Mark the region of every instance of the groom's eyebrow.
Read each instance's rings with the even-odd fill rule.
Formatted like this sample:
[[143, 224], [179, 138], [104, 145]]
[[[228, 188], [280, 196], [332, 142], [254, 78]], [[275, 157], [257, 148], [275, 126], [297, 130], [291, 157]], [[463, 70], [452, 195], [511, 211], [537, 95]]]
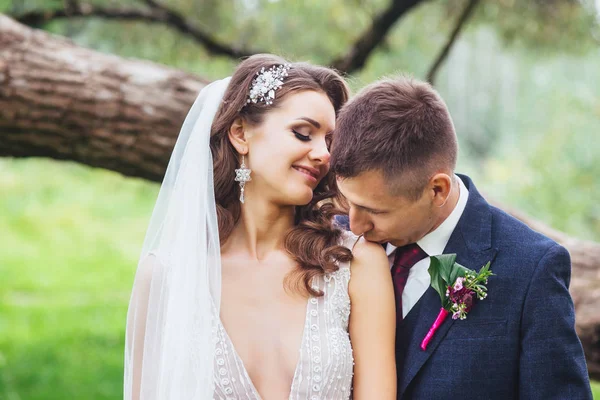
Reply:
[[358, 208], [366, 211], [373, 212], [384, 212], [385, 210], [374, 209], [369, 207], [364, 206], [356, 204], [353, 204]]

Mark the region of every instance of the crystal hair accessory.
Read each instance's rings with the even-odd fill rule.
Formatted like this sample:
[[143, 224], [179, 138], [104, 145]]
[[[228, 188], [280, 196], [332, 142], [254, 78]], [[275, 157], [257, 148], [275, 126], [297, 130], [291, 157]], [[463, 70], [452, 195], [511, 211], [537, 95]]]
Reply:
[[252, 103], [263, 102], [267, 105], [271, 105], [275, 97], [275, 91], [283, 86], [283, 79], [288, 76], [288, 72], [291, 67], [291, 64], [282, 64], [284, 65], [273, 66], [268, 69], [263, 68], [256, 74], [257, 76], [253, 81], [250, 90], [249, 97], [246, 103]]

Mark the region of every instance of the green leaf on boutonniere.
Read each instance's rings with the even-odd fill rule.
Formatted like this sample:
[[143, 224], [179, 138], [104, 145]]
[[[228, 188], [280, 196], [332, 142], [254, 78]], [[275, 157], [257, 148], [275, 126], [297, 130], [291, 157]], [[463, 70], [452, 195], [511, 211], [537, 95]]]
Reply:
[[428, 269], [431, 279], [431, 287], [433, 287], [440, 296], [442, 303], [444, 303], [445, 299], [445, 295], [442, 293], [445, 293], [445, 283], [443, 279], [440, 274], [440, 261], [435, 257], [431, 257], [430, 261], [430, 265]]
[[[445, 282], [450, 282], [450, 279], [452, 272], [453, 267], [455, 263], [456, 254], [446, 254], [442, 255], [431, 257], [436, 258], [439, 262], [439, 270], [441, 276]], [[444, 294], [446, 289], [444, 286]]]
[[454, 254], [435, 256], [430, 257], [430, 265], [428, 271], [431, 278], [431, 286], [437, 291], [440, 296], [441, 301], [444, 306], [448, 300], [445, 295], [447, 287], [447, 283], [449, 279], [456, 255]]
[[455, 262], [456, 258], [456, 254], [442, 254], [444, 255], [432, 256], [430, 258], [430, 266], [428, 270], [431, 278], [431, 285], [439, 294], [443, 307], [449, 306], [449, 300], [446, 294], [448, 287], [454, 283], [458, 277], [464, 277], [470, 270]]
[[464, 277], [470, 270], [463, 266], [457, 263], [454, 263], [450, 276], [447, 282], [451, 285], [456, 281], [458, 277]]

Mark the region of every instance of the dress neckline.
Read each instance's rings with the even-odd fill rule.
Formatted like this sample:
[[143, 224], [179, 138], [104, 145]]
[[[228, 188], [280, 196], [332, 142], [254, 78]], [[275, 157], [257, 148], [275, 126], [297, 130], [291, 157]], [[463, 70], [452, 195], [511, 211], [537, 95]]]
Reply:
[[[233, 353], [233, 356], [240, 364], [244, 374], [251, 388], [254, 395], [260, 400], [262, 400], [262, 397], [256, 388], [255, 384], [250, 377], [243, 360], [239, 355], [236, 348], [227, 331], [219, 315], [218, 321], [219, 325], [223, 332], [225, 338]], [[313, 296], [309, 296], [306, 303], [304, 319], [301, 338], [298, 348], [298, 359], [295, 366], [293, 378], [289, 390], [288, 399], [291, 397], [293, 388], [295, 387], [296, 380], [298, 375], [298, 371], [300, 366], [301, 360], [300, 352], [304, 343], [307, 332], [307, 324], [306, 322], [309, 315], [309, 309]]]

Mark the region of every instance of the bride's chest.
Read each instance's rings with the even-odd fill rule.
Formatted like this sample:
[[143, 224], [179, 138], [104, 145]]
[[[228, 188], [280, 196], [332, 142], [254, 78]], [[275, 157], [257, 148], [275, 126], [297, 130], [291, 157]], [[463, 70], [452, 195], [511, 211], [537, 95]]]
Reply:
[[288, 292], [284, 289], [284, 283], [287, 273], [291, 270], [291, 266], [248, 266], [248, 268], [241, 268], [236, 265], [223, 264], [220, 316], [229, 333], [241, 329], [248, 335], [256, 334], [258, 340], [274, 330], [284, 330], [303, 325], [305, 315], [307, 298]]
[[220, 316], [228, 331], [242, 329], [248, 333], [255, 333], [259, 342], [261, 337], [266, 338], [275, 330], [286, 336], [299, 331], [307, 320], [317, 320], [321, 324], [338, 325], [346, 330], [350, 311], [350, 299], [348, 293], [348, 285], [350, 277], [350, 270], [345, 268], [324, 276], [317, 276], [313, 278], [311, 285], [315, 290], [322, 292], [324, 296], [307, 298], [304, 294], [295, 293], [293, 289], [294, 280], [288, 275], [293, 269], [292, 265], [271, 266], [267, 268], [241, 268], [237, 265], [228, 265], [224, 263], [223, 268]]

